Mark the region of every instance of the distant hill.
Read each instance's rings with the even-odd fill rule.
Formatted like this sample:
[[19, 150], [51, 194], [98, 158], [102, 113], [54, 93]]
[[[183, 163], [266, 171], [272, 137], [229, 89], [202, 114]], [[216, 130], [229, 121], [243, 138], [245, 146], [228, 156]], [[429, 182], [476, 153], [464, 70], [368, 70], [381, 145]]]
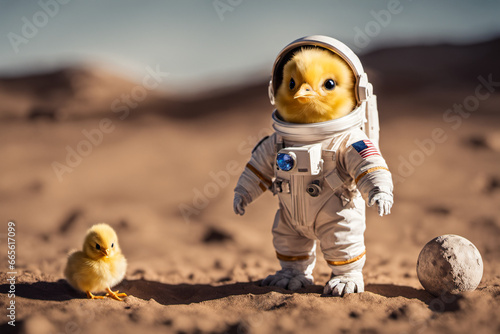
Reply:
[[[71, 120], [93, 117], [99, 117], [128, 108], [132, 117], [147, 113], [158, 113], [169, 117], [182, 118], [201, 117], [239, 106], [243, 109], [270, 107], [267, 96], [267, 86], [268, 78], [242, 86], [222, 88], [195, 96], [183, 97], [170, 96], [167, 92], [157, 90], [149, 91], [136, 84], [100, 68], [81, 67], [83, 68], [65, 68], [53, 72], [13, 78], [0, 78], [0, 119], [37, 119], [41, 118], [54, 121]], [[470, 45], [446, 45], [401, 47], [375, 51], [360, 57], [377, 94], [386, 97], [404, 96], [411, 100], [418, 99], [418, 94], [425, 94], [462, 89], [474, 89], [479, 75], [487, 76], [491, 73], [495, 81], [500, 81], [500, 67], [498, 61], [500, 54], [500, 38], [487, 42]], [[134, 99], [131, 93], [135, 90], [135, 94], [145, 91], [147, 95], [141, 100]]]
[[475, 87], [477, 83], [477, 77], [481, 75], [485, 76], [491, 73], [496, 80], [500, 82], [500, 67], [498, 61], [500, 57], [500, 38], [486, 42], [469, 45], [449, 45], [415, 46], [385, 49], [372, 52], [360, 57], [364, 66], [375, 75], [371, 79], [376, 86], [377, 91], [388, 91], [393, 94], [402, 93], [413, 93], [417, 90], [425, 88], [454, 89], [462, 87]]

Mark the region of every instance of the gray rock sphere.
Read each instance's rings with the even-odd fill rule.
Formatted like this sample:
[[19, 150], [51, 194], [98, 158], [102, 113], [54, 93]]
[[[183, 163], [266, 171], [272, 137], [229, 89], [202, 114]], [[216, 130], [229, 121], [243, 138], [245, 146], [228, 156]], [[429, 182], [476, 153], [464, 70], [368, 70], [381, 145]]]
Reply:
[[427, 243], [423, 248], [419, 255], [417, 263], [417, 274], [420, 282], [427, 291], [435, 296], [440, 296], [444, 294], [455, 294], [476, 289], [480, 282], [483, 274], [483, 264], [481, 256], [476, 247], [468, 240], [460, 236], [448, 234], [437, 237]]

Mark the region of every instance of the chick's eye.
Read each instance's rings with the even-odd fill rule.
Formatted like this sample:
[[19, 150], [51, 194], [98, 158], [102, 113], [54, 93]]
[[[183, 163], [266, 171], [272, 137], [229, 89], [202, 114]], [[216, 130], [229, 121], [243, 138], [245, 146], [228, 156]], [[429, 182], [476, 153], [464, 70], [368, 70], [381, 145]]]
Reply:
[[324, 85], [325, 89], [329, 90], [333, 90], [335, 88], [336, 84], [334, 80], [332, 79], [327, 79], [324, 83]]
[[290, 81], [289, 86], [290, 90], [294, 89], [295, 87], [295, 82], [293, 78], [291, 78]]
[[96, 249], [99, 250], [100, 250], [100, 246], [97, 242], [96, 244]]
[[112, 243], [111, 245], [112, 249], [114, 247], [114, 243]]

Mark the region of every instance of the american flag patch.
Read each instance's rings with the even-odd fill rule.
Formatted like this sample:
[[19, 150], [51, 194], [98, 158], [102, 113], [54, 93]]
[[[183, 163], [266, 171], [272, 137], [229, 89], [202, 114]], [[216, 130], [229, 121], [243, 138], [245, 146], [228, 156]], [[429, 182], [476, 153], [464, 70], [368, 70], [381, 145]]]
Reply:
[[366, 158], [375, 155], [379, 155], [380, 157], [380, 154], [376, 148], [370, 140], [361, 140], [351, 145], [363, 158]]

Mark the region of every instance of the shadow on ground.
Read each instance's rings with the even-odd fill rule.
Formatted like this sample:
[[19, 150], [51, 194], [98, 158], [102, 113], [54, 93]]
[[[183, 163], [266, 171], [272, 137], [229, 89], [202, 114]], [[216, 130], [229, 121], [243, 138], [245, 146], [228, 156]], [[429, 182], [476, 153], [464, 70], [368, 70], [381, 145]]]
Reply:
[[411, 299], [415, 298], [427, 303], [431, 301], [434, 297], [426, 291], [422, 289], [416, 289], [412, 287], [390, 284], [366, 284], [365, 291], [371, 292], [388, 298], [399, 297], [403, 297]]
[[400, 297], [404, 297], [408, 299], [418, 299], [423, 302], [434, 312], [452, 312], [460, 309], [458, 301], [464, 297], [461, 295], [453, 295], [447, 294], [437, 297], [434, 296], [422, 289], [417, 289], [407, 286], [403, 286], [391, 284], [369, 284], [365, 287], [365, 291], [371, 292], [388, 298]]
[[[204, 284], [168, 284], [140, 279], [138, 280], [125, 280], [114, 288], [140, 299], [147, 300], [153, 299], [162, 305], [183, 305], [225, 298], [231, 296], [252, 294], [261, 295], [269, 293], [273, 291], [284, 294], [300, 293], [305, 294], [322, 294], [323, 286], [315, 285], [293, 292], [275, 287], [264, 287], [259, 285], [261, 281], [253, 282], [236, 283], [216, 286]], [[86, 299], [85, 294], [74, 290], [62, 279], [56, 282], [46, 282], [24, 283], [16, 285], [16, 296], [25, 298], [52, 301], [64, 301], [74, 299]], [[453, 311], [460, 297], [455, 298], [452, 303], [446, 301], [446, 299], [434, 297], [424, 290], [410, 287], [390, 284], [368, 284], [364, 290], [387, 298], [403, 297], [409, 299], [418, 299], [427, 304], [431, 309], [435, 308], [434, 304], [444, 304], [446, 308], [441, 311]], [[0, 287], [0, 293], [7, 293], [9, 285], [3, 283]], [[444, 300], [444, 303], [438, 302]]]
[[[260, 281], [254, 282], [236, 283], [216, 286], [204, 284], [168, 284], [140, 279], [138, 280], [125, 280], [115, 287], [113, 289], [144, 300], [148, 300], [153, 299], [159, 303], [165, 305], [173, 305], [197, 303], [205, 301], [218, 299], [238, 295], [244, 295], [248, 294], [261, 295], [274, 291], [286, 294], [292, 294], [292, 292], [287, 290], [274, 287], [264, 287], [260, 286]], [[69, 286], [66, 281], [62, 279], [56, 282], [48, 282], [20, 283], [16, 284], [16, 297], [50, 301], [65, 301], [73, 299], [86, 299], [85, 293], [76, 291]], [[323, 287], [314, 285], [300, 290], [296, 293], [321, 293]], [[7, 293], [10, 285], [4, 284], [0, 286], [0, 293]]]

